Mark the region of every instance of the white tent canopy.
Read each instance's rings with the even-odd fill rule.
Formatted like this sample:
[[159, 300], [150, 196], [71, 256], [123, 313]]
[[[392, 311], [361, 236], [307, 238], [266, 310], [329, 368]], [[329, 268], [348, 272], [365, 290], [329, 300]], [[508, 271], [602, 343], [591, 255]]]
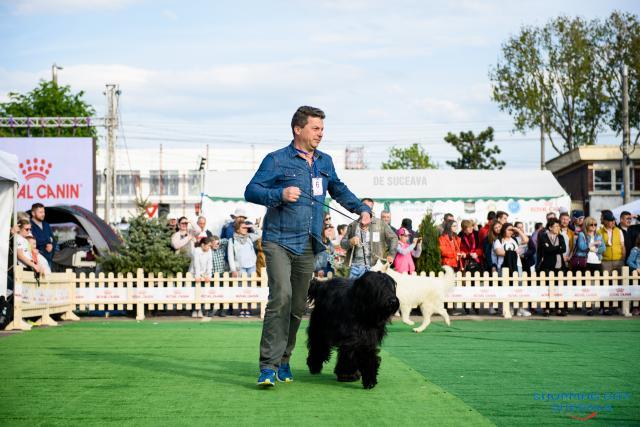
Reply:
[[[389, 209], [392, 215], [392, 225], [399, 226], [403, 217], [412, 219], [415, 228], [426, 212], [430, 211], [438, 220], [444, 213], [451, 212], [459, 219], [474, 219], [483, 223], [489, 210], [503, 210], [509, 213], [511, 220], [520, 220], [531, 226], [535, 222], [544, 220], [547, 211], [568, 211], [571, 200], [550, 171], [537, 170], [346, 170], [339, 173], [340, 178], [356, 196], [373, 198], [377, 204], [375, 210], [378, 215], [383, 208]], [[248, 211], [250, 218], [263, 216], [265, 208], [244, 202], [244, 190], [255, 171], [229, 171], [225, 172], [209, 171], [206, 177], [203, 210], [214, 232], [237, 206], [242, 206]], [[334, 224], [349, 223], [347, 218], [335, 213], [332, 218]], [[342, 210], [335, 201], [331, 201], [332, 207]]]
[[0, 295], [6, 295], [7, 286], [8, 258], [11, 220], [13, 215], [17, 192], [18, 172], [18, 158], [14, 155], [0, 150], [0, 238], [3, 243], [0, 246]]
[[637, 199], [626, 204], [619, 206], [612, 210], [614, 216], [619, 222], [620, 214], [624, 211], [628, 212], [635, 215], [640, 215], [640, 199]]

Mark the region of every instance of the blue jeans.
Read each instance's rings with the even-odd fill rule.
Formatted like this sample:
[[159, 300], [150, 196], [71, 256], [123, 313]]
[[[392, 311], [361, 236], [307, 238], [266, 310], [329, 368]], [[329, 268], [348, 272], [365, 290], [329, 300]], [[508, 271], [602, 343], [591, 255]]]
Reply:
[[252, 266], [252, 267], [245, 268], [241, 267], [240, 268], [237, 275], [242, 276], [243, 273], [246, 273], [249, 278], [253, 272], [256, 272], [256, 266]]
[[365, 273], [370, 270], [371, 267], [366, 265], [352, 265], [350, 268], [349, 279], [356, 279], [360, 277]]

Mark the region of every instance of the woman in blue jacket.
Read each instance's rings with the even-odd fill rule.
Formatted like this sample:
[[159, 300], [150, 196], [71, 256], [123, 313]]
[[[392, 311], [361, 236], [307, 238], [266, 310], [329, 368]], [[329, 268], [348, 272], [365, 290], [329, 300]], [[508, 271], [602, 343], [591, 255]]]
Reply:
[[594, 273], [595, 271], [602, 272], [602, 256], [606, 248], [601, 236], [596, 231], [597, 223], [595, 219], [591, 217], [587, 217], [584, 221], [584, 229], [578, 235], [574, 257], [583, 260], [581, 263], [584, 267], [579, 266], [578, 270], [583, 272], [587, 271]]

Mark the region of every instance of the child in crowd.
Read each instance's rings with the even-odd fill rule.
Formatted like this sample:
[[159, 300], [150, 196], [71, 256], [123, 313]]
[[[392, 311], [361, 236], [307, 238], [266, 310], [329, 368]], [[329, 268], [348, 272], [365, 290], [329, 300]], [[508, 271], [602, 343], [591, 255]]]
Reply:
[[[207, 282], [212, 278], [213, 263], [212, 258], [211, 246], [212, 238], [207, 237], [201, 239], [200, 244], [193, 249], [191, 263], [189, 271], [194, 277], [197, 283], [198, 282], [203, 280]], [[192, 311], [192, 317], [204, 317], [201, 309]]]
[[410, 233], [406, 228], [401, 227], [397, 232], [399, 239], [397, 246], [397, 252], [394, 261], [394, 268], [397, 272], [413, 274], [415, 273], [415, 265], [413, 259], [420, 257], [422, 248], [421, 242], [421, 238], [417, 237], [412, 243], [409, 243]]

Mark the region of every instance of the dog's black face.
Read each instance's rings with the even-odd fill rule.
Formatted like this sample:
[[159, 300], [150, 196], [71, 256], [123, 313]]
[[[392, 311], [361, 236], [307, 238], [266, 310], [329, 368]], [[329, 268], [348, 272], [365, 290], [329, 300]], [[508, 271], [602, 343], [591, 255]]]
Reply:
[[353, 296], [354, 311], [361, 322], [371, 325], [376, 325], [382, 323], [386, 323], [391, 316], [399, 310], [399, 301], [396, 295], [396, 282], [389, 275], [379, 272], [367, 272], [354, 282], [352, 290], [354, 297]]

